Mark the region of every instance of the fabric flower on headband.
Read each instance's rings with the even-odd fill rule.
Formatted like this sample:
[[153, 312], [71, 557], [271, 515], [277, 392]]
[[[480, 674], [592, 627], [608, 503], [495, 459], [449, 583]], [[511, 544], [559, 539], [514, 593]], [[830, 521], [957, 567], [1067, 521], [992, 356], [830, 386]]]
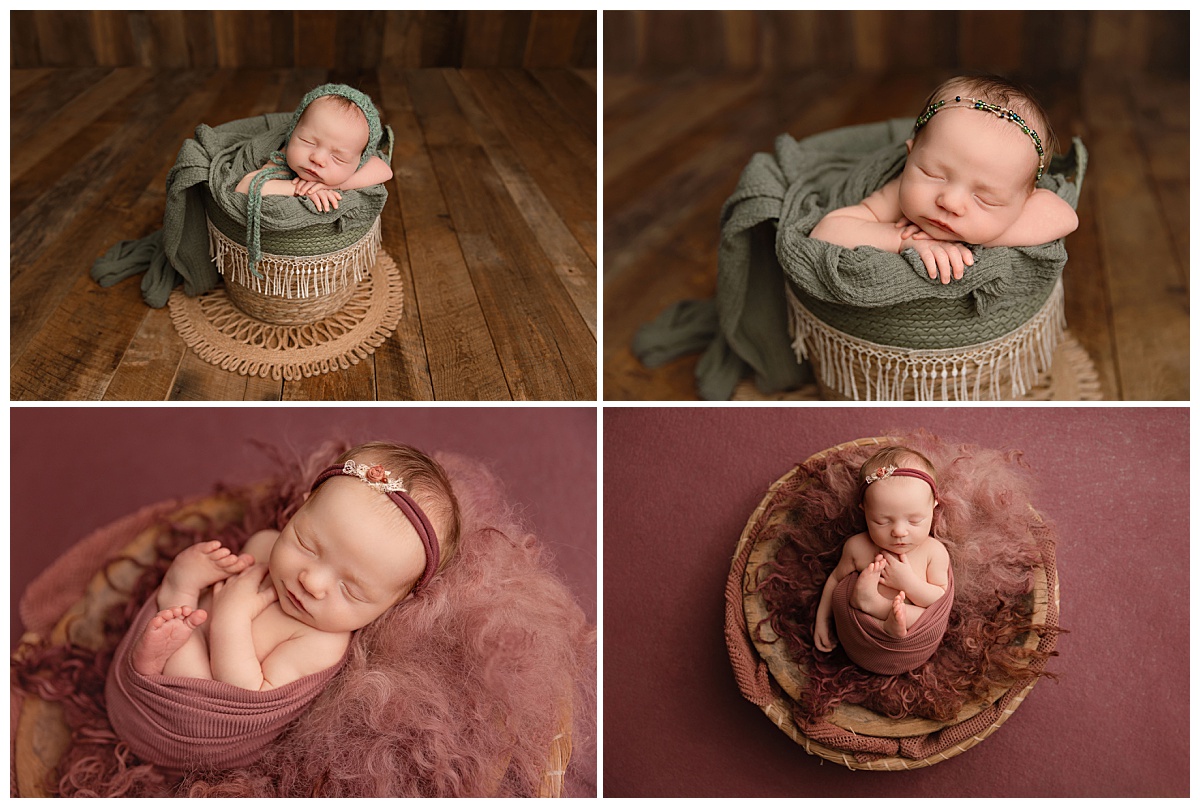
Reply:
[[351, 460], [347, 460], [342, 470], [344, 474], [357, 477], [372, 488], [382, 492], [406, 492], [402, 479], [398, 478], [393, 481], [390, 477], [390, 471], [378, 464], [369, 466], [365, 464], [358, 464]]
[[869, 484], [879, 480], [889, 478], [897, 469], [897, 467], [893, 465], [877, 468], [875, 472], [865, 478], [864, 483]]

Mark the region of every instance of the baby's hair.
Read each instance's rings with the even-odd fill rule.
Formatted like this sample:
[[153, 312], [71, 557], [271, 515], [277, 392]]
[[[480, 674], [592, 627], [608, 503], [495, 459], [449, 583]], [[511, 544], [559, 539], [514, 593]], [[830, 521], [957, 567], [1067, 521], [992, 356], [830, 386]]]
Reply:
[[[990, 74], [956, 76], [945, 81], [934, 89], [921, 107], [922, 113], [938, 101], [960, 95], [971, 97], [1014, 110], [1039, 134], [1047, 159], [1057, 151], [1055, 137], [1048, 115], [1028, 87], [998, 75]], [[923, 128], [914, 133], [914, 141], [919, 138]]]
[[860, 468], [858, 478], [859, 484], [864, 483], [867, 477], [878, 468], [888, 466], [894, 466], [898, 468], [913, 467], [912, 461], [917, 461], [919, 469], [925, 471], [937, 482], [936, 470], [930, 460], [920, 452], [901, 445], [892, 445], [878, 451], [865, 461]]
[[402, 480], [408, 493], [430, 519], [438, 536], [440, 551], [439, 570], [443, 569], [454, 555], [458, 545], [460, 529], [460, 509], [447, 475], [439, 463], [412, 446], [382, 442], [369, 442], [350, 449], [337, 458], [336, 463], [340, 465], [352, 459], [360, 463], [367, 462], [380, 465]]

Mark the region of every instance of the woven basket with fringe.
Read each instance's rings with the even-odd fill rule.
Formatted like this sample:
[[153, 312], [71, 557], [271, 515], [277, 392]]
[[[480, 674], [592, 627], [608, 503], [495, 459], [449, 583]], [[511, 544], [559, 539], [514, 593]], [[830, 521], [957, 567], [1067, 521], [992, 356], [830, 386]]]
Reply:
[[280, 255], [264, 252], [256, 267], [259, 275], [250, 273], [247, 248], [226, 234], [209, 219], [208, 224], [210, 251], [219, 273], [223, 276], [228, 294], [234, 305], [255, 319], [281, 325], [300, 325], [317, 322], [339, 311], [351, 297], [355, 288], [374, 264], [381, 244], [380, 218], [377, 217], [368, 230], [354, 242], [333, 252], [314, 255]]
[[[1039, 383], [1051, 365], [1055, 350], [1066, 332], [1062, 283], [1060, 278], [1030, 316], [1021, 315], [1014, 328], [987, 340], [951, 346], [925, 348], [880, 343], [837, 329], [806, 305], [789, 285], [786, 290], [789, 310], [789, 329], [798, 361], [810, 360], [823, 397], [838, 400], [948, 400], [970, 401], [1019, 399]], [[942, 334], [938, 342], [961, 338], [960, 330], [952, 327], [949, 333], [932, 327], [912, 329], [928, 342], [930, 334]], [[863, 310], [863, 323], [888, 319], [881, 314]], [[1002, 313], [1001, 325], [1012, 325], [1013, 312]]]
[[[111, 612], [122, 607], [143, 571], [157, 556], [157, 546], [171, 530], [162, 523], [193, 529], [215, 530], [242, 519], [246, 508], [246, 499], [234, 492], [213, 495], [175, 509], [161, 509], [164, 521], [138, 533], [116, 556], [117, 560], [96, 571], [83, 597], [68, 609], [50, 632], [49, 641], [56, 644], [68, 642], [94, 650], [104, 647], [106, 618]], [[54, 779], [59, 761], [70, 745], [87, 741], [74, 737], [61, 704], [31, 695], [13, 699], [15, 729], [12, 738], [13, 796], [48, 797], [47, 784]], [[572, 753], [570, 705], [564, 705], [560, 710], [562, 732], [555, 736], [549, 748], [538, 797], [562, 797], [564, 777]], [[38, 644], [43, 639], [33, 632], [26, 632], [13, 656], [20, 657], [26, 647]], [[497, 780], [503, 775], [507, 760], [497, 761]], [[267, 489], [262, 486], [250, 491], [251, 496], [262, 496]], [[120, 530], [124, 520], [113, 525]]]
[[[895, 442], [887, 437], [871, 437], [845, 443], [817, 453], [776, 481], [752, 514], [737, 543], [726, 588], [726, 639], [737, 682], [744, 696], [759, 707], [773, 723], [810, 754], [855, 770], [890, 771], [924, 768], [956, 756], [982, 742], [1005, 722], [1036, 684], [1035, 663], [1030, 664], [1031, 676], [1009, 688], [997, 687], [982, 701], [966, 705], [952, 721], [942, 722], [916, 717], [893, 719], [858, 705], [839, 704], [825, 720], [837, 729], [860, 737], [907, 738], [938, 735], [955, 740], [947, 747], [924, 758], [885, 756], [863, 761], [853, 753], [812, 740], [795, 724], [793, 710], [807, 682], [806, 670], [795, 661], [770, 630], [766, 605], [757, 590], [759, 570], [774, 558], [779, 543], [768, 538], [759, 541], [769, 509], [779, 490], [793, 478], [800, 467], [820, 462], [831, 455], [857, 447], [885, 446]], [[1059, 589], [1053, 547], [1043, 550], [1043, 566], [1035, 571], [1034, 592], [1030, 595], [1033, 625], [1058, 626]], [[1050, 652], [1056, 644], [1056, 633], [1034, 631], [1019, 639], [1026, 647]]]

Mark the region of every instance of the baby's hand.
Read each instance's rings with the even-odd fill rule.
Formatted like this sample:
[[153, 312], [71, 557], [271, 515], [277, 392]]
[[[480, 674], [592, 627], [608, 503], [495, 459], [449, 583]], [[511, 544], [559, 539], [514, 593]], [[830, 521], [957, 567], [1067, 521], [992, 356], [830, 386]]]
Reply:
[[919, 229], [917, 234], [907, 236], [902, 239], [900, 251], [911, 248], [917, 251], [931, 279], [940, 279], [942, 284], [948, 284], [951, 279], [962, 279], [965, 267], [973, 265], [974, 261], [973, 255], [967, 246], [958, 242], [941, 241], [934, 239]]
[[832, 651], [836, 647], [837, 643], [836, 635], [832, 632], [829, 619], [817, 623], [814, 627], [814, 643], [817, 649], [827, 653]]
[[332, 209], [338, 209], [338, 201], [342, 198], [340, 192], [321, 183], [313, 181], [305, 181], [298, 178], [292, 180], [295, 191], [295, 196], [307, 196], [321, 212], [327, 212]]
[[220, 607], [247, 611], [251, 620], [263, 612], [269, 605], [277, 600], [278, 596], [273, 584], [267, 579], [269, 568], [267, 564], [256, 564], [243, 571], [213, 585], [213, 594], [214, 610]]
[[934, 238], [923, 231], [920, 227], [903, 216], [896, 222], [896, 228], [901, 231], [900, 236], [902, 240], [910, 238], [924, 240], [929, 240]]
[[880, 579], [885, 585], [897, 590], [911, 590], [915, 588], [914, 584], [918, 585], [925, 582], [918, 575], [915, 568], [908, 560], [905, 554], [896, 555], [888, 553], [886, 557], [888, 562], [883, 568]]

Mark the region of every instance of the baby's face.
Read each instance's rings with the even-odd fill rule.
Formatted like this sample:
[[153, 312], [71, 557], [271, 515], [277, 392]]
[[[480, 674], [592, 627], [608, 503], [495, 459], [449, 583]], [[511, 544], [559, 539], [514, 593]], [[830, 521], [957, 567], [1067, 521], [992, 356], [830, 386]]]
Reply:
[[932, 490], [926, 482], [918, 478], [903, 476], [894, 476], [869, 484], [864, 494], [863, 504], [869, 535], [875, 545], [896, 555], [909, 552], [929, 540], [935, 503]]
[[270, 576], [278, 595], [278, 603], [285, 613], [317, 629], [330, 632], [351, 632], [372, 622], [409, 593], [425, 568], [425, 555], [421, 541], [407, 520], [387, 496], [351, 478], [332, 478], [302, 506], [277, 538], [269, 559]]
[[905, 217], [934, 237], [943, 240], [985, 245], [1002, 235], [1019, 217], [1033, 189], [1032, 179], [1037, 168], [1037, 153], [1030, 138], [1013, 123], [974, 109], [951, 107], [939, 111], [923, 128], [917, 141], [908, 140], [909, 154], [900, 182], [900, 206]]
[[345, 109], [326, 98], [318, 98], [308, 105], [288, 142], [285, 154], [288, 165], [303, 180], [320, 182], [331, 187], [338, 187], [356, 172], [369, 135], [369, 129], [365, 118], [357, 108]]

